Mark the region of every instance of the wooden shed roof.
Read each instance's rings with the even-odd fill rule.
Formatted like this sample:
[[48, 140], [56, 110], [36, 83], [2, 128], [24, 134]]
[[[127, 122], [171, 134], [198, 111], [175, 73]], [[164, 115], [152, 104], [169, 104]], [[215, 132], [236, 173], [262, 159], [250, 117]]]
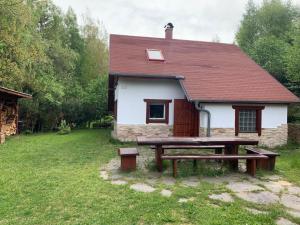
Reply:
[[21, 92], [11, 89], [3, 87], [0, 87], [0, 91], [1, 95], [3, 92], [4, 94], [13, 96], [17, 98], [24, 98], [31, 99], [32, 97], [32, 95], [25, 93]]

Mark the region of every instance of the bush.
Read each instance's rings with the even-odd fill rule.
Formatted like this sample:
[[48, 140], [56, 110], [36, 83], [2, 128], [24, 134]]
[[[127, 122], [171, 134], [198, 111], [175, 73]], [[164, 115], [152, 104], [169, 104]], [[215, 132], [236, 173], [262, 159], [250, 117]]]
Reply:
[[100, 119], [101, 120], [94, 121], [90, 123], [90, 128], [108, 128], [112, 127], [113, 121], [113, 117], [109, 115], [107, 116], [106, 116]]
[[22, 134], [29, 135], [33, 133], [31, 130], [27, 129], [21, 133], [24, 133]]
[[60, 126], [58, 127], [59, 131], [58, 130], [57, 134], [62, 135], [69, 134], [71, 132], [71, 128], [66, 122], [66, 120], [62, 120]]

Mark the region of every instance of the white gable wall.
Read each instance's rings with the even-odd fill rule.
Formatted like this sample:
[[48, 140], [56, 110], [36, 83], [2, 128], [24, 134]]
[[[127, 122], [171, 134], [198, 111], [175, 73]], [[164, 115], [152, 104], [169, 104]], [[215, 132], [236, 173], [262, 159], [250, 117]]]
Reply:
[[115, 94], [117, 102], [117, 107], [118, 113], [117, 124], [146, 125], [146, 102], [144, 102], [144, 99], [171, 99], [172, 101], [169, 106], [169, 125], [173, 125], [174, 117], [174, 99], [184, 99], [185, 97], [184, 93], [178, 81], [176, 80], [164, 79], [145, 79], [123, 78], [119, 78], [119, 79]]
[[[209, 110], [211, 113], [211, 128], [235, 128], [235, 111], [232, 107], [232, 104], [204, 104], [205, 109]], [[266, 104], [264, 110], [262, 110], [262, 128], [276, 128], [283, 124], [287, 124], [287, 114], [288, 110], [287, 105], [276, 105]], [[206, 113], [200, 113], [200, 127], [207, 127], [207, 117]]]

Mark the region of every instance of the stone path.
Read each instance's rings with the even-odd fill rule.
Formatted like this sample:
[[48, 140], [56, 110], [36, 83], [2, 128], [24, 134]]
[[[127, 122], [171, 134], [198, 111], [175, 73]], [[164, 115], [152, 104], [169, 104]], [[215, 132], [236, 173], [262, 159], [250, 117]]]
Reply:
[[279, 218], [276, 222], [277, 225], [298, 225], [286, 219], [281, 217], [282, 218]]
[[[300, 218], [300, 187], [296, 186], [277, 175], [264, 176], [259, 179], [251, 177], [245, 174], [239, 173], [235, 173], [218, 177], [208, 177], [200, 178], [196, 176], [176, 179], [170, 176], [172, 171], [168, 170], [163, 173], [154, 172], [149, 170], [149, 164], [154, 158], [154, 153], [146, 149], [141, 148], [139, 151], [140, 155], [137, 163], [138, 167], [136, 172], [128, 173], [124, 173], [119, 171], [120, 163], [119, 158], [112, 159], [109, 163], [100, 169], [100, 178], [106, 181], [110, 181], [112, 185], [124, 186], [138, 192], [146, 193], [159, 192], [162, 197], [169, 198], [173, 197], [175, 191], [174, 186], [179, 185], [184, 188], [196, 189], [202, 183], [209, 183], [213, 185], [222, 185], [228, 190], [222, 193], [211, 193], [208, 197], [212, 202], [209, 204], [219, 207], [215, 201], [227, 203], [234, 203], [237, 198], [259, 205], [266, 205], [279, 204], [286, 208], [286, 212], [294, 218]], [[194, 201], [199, 190], [195, 191], [195, 197], [185, 198], [182, 197], [177, 199], [178, 203], [186, 203]], [[283, 224], [288, 225], [295, 224], [283, 217], [277, 219], [276, 224]], [[268, 212], [259, 210], [252, 208], [243, 208], [253, 214], [267, 214]]]
[[230, 194], [226, 193], [221, 193], [223, 194], [213, 194], [208, 197], [215, 200], [219, 200], [225, 202], [233, 202], [234, 200]]

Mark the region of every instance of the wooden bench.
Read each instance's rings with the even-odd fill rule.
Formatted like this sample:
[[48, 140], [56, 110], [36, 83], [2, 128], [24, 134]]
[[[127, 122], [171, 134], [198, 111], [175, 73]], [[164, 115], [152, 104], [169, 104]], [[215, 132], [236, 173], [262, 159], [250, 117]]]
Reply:
[[262, 159], [267, 159], [268, 157], [264, 155], [255, 154], [247, 155], [223, 155], [219, 154], [221, 155], [162, 155], [161, 159], [166, 160], [171, 160], [172, 162], [173, 176], [176, 177], [177, 175], [177, 161], [180, 160], [205, 160], [209, 159], [222, 160], [234, 160], [243, 159], [247, 160], [247, 171], [250, 175], [255, 176], [256, 174], [256, 161]]
[[120, 154], [121, 160], [121, 170], [124, 171], [135, 170], [136, 168], [136, 156], [139, 155], [139, 154], [136, 148], [119, 148], [118, 151], [119, 156]]
[[[200, 145], [163, 145], [162, 148], [163, 150], [174, 149], [215, 149], [215, 154], [222, 154], [222, 150], [226, 147], [223, 145], [206, 145], [208, 146], [203, 145], [199, 146]], [[157, 147], [153, 146], [149, 146], [152, 148], [150, 149], [154, 149]]]
[[281, 155], [279, 154], [274, 152], [259, 148], [251, 147], [246, 147], [245, 149], [247, 152], [247, 154], [255, 154], [264, 155], [268, 157], [267, 159], [262, 159], [257, 162], [257, 168], [261, 169], [270, 170], [274, 170], [275, 166], [276, 157]]

